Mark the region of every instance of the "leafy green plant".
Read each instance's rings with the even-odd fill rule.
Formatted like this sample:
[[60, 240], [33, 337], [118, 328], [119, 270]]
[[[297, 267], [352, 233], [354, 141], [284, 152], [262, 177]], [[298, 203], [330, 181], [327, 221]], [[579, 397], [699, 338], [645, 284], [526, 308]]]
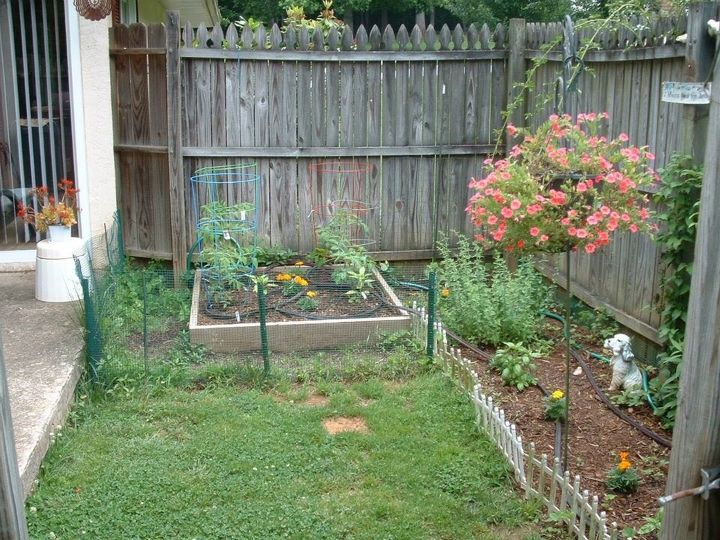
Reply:
[[440, 316], [446, 326], [468, 341], [498, 346], [505, 342], [531, 342], [537, 335], [542, 326], [542, 312], [548, 305], [550, 298], [550, 289], [529, 260], [521, 260], [515, 272], [510, 271], [501, 254], [496, 254], [493, 263], [487, 264], [483, 247], [471, 242], [467, 237], [460, 235], [458, 239], [457, 254], [452, 254], [446, 241], [438, 242], [438, 250], [443, 259], [437, 266], [441, 293], [439, 300]]
[[359, 302], [362, 300], [367, 300], [369, 292], [371, 291], [375, 280], [373, 279], [365, 266], [360, 266], [355, 269], [347, 271], [347, 279], [352, 288], [345, 293], [349, 298], [350, 302]]
[[619, 452], [619, 463], [608, 472], [606, 483], [607, 487], [612, 491], [618, 493], [632, 493], [638, 490], [640, 479], [628, 458], [628, 452]]
[[413, 332], [407, 331], [402, 331], [398, 332], [381, 334], [378, 344], [379, 348], [384, 351], [389, 351], [402, 350], [417, 354], [422, 354], [425, 350], [425, 345], [419, 341]]
[[563, 391], [559, 390], [555, 390], [552, 394], [544, 398], [544, 417], [549, 420], [554, 421], [565, 421], [566, 405], [566, 399]]
[[618, 333], [620, 328], [615, 318], [604, 309], [593, 309], [584, 305], [573, 312], [573, 318], [572, 320], [573, 326], [580, 326], [590, 333], [592, 340], [601, 341]]
[[301, 310], [306, 311], [316, 311], [319, 306], [319, 302], [316, 298], [317, 293], [314, 291], [308, 291], [305, 296], [303, 296], [297, 301], [297, 305]]
[[667, 428], [674, 424], [677, 395], [689, 296], [696, 231], [699, 209], [700, 191], [703, 175], [702, 167], [693, 165], [691, 156], [675, 154], [660, 174], [660, 185], [653, 199], [658, 206], [657, 219], [661, 226], [656, 238], [661, 250], [661, 261], [664, 271], [661, 286], [662, 301], [661, 322], [658, 334], [667, 344], [665, 352], [659, 356], [659, 373], [652, 385], [654, 400], [658, 406], [656, 413]]
[[208, 350], [204, 345], [197, 345], [190, 342], [189, 330], [181, 330], [177, 336], [173, 347], [169, 353], [168, 359], [171, 364], [178, 365], [202, 364], [207, 360]]
[[644, 392], [640, 389], [636, 388], [632, 388], [628, 389], [624, 389], [621, 393], [611, 396], [611, 401], [616, 405], [631, 408], [642, 406], [646, 404]]
[[533, 385], [537, 382], [534, 373], [537, 367], [533, 360], [541, 355], [520, 343], [516, 343], [506, 342], [503, 348], [497, 350], [496, 354], [491, 361], [491, 366], [497, 369], [500, 373], [504, 384], [510, 386], [514, 386], [519, 390], [523, 390], [528, 387]]

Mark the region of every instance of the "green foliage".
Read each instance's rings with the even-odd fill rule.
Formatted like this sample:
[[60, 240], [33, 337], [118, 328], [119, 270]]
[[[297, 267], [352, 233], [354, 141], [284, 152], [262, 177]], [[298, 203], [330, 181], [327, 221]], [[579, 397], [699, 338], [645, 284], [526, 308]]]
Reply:
[[559, 397], [563, 392], [555, 391], [560, 393], [558, 394], [554, 393], [551, 395], [544, 398], [544, 418], [551, 421], [565, 421], [566, 405], [566, 398], [563, 396]]
[[459, 236], [457, 254], [453, 255], [445, 242], [438, 243], [438, 250], [443, 259], [438, 265], [440, 289], [447, 288], [448, 296], [440, 295], [439, 304], [440, 317], [446, 326], [468, 341], [498, 346], [505, 342], [531, 342], [537, 335], [542, 325], [541, 311], [547, 307], [550, 297], [550, 290], [529, 260], [521, 260], [515, 273], [509, 270], [503, 256], [497, 253], [491, 265], [486, 264], [484, 252], [480, 246], [469, 241], [466, 237]]
[[661, 172], [659, 189], [653, 198], [658, 207], [656, 218], [662, 227], [657, 235], [657, 241], [661, 248], [661, 263], [664, 269], [664, 277], [661, 285], [663, 306], [661, 327], [659, 333], [661, 338], [682, 341], [686, 322], [692, 270], [692, 263], [700, 201], [700, 191], [703, 174], [701, 167], [693, 166], [690, 156], [676, 154]]
[[619, 325], [613, 316], [603, 309], [592, 309], [583, 305], [580, 309], [574, 310], [572, 321], [573, 326], [582, 326], [590, 335], [591, 339], [600, 342], [618, 333], [620, 329]]
[[660, 356], [659, 361], [658, 374], [650, 381], [650, 388], [656, 407], [655, 413], [660, 419], [663, 426], [667, 429], [673, 429], [675, 421], [678, 399], [678, 394], [683, 358], [683, 344], [672, 340], [666, 344], [666, 351]]
[[700, 191], [703, 175], [702, 168], [693, 165], [690, 156], [675, 154], [661, 172], [659, 189], [655, 196], [655, 201], [658, 206], [657, 218], [661, 227], [656, 239], [661, 249], [661, 263], [664, 271], [661, 285], [662, 303], [661, 323], [658, 334], [667, 344], [665, 352], [659, 356], [659, 372], [652, 385], [654, 399], [658, 407], [657, 413], [665, 426], [672, 426], [674, 422], [680, 367], [689, 299], [692, 263], [700, 201]]
[[624, 389], [621, 393], [611, 396], [611, 401], [616, 405], [628, 408], [640, 407], [646, 404], [644, 392], [638, 388], [632, 388], [630, 389]]
[[255, 255], [258, 266], [286, 265], [297, 259], [298, 253], [290, 249], [279, 246], [267, 246], [261, 245], [256, 248]]
[[633, 467], [629, 467], [623, 470], [618, 466], [612, 469], [607, 475], [606, 484], [610, 490], [616, 493], [632, 493], [638, 490], [640, 479], [637, 473]]
[[378, 343], [378, 347], [384, 351], [393, 351], [402, 350], [416, 354], [423, 354], [425, 351], [425, 345], [419, 341], [413, 332], [407, 331], [403, 331], [399, 332], [382, 334]]
[[313, 298], [306, 296], [302, 296], [297, 302], [297, 306], [303, 311], [316, 311], [319, 306], [319, 301]]
[[341, 267], [334, 270], [332, 276], [333, 281], [339, 285], [347, 285], [351, 288], [345, 293], [350, 302], [360, 302], [367, 299], [368, 293], [372, 290], [375, 280], [372, 276], [372, 271], [376, 265], [363, 246], [352, 245], [351, 231], [368, 232], [367, 224], [356, 215], [349, 211], [339, 210], [327, 224], [317, 230], [319, 245], [312, 255], [314, 259], [341, 265]]
[[534, 359], [540, 357], [540, 353], [534, 351], [528, 348], [521, 343], [516, 343], [506, 342], [503, 348], [497, 350], [495, 355], [489, 364], [499, 371], [504, 384], [509, 386], [513, 386], [522, 391], [522, 390], [537, 383], [534, 373], [537, 368]]
[[[393, 386], [369, 380], [364, 387], [329, 387], [331, 405], [316, 407], [295, 403], [257, 387], [239, 393], [234, 386], [212, 385], [203, 390], [168, 389], [156, 395], [119, 395], [85, 407], [80, 423], [57, 439], [45, 461], [38, 486], [27, 502], [28, 524], [32, 538], [242, 538], [246, 539], [293, 538], [496, 538], [495, 527], [504, 535], [521, 536], [536, 516], [535, 507], [522, 501], [513, 488], [505, 461], [492, 442], [471, 429], [474, 415], [465, 398], [440, 374], [431, 374]], [[331, 436], [324, 431], [322, 421], [331, 416], [360, 416], [368, 423], [368, 434], [346, 433]], [[363, 408], [358, 401], [359, 393], [377, 401]], [[214, 380], [222, 380], [230, 368], [215, 369]], [[286, 396], [301, 397], [285, 385]]]
[[208, 350], [204, 345], [198, 345], [191, 343], [190, 338], [189, 331], [185, 329], [180, 331], [175, 340], [174, 347], [169, 351], [168, 360], [171, 364], [178, 365], [185, 365], [202, 364], [207, 360]]

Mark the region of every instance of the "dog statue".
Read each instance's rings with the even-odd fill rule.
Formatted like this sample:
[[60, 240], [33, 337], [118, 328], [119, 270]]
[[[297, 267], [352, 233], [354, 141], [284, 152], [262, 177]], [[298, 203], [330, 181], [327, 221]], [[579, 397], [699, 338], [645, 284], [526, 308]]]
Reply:
[[613, 356], [611, 360], [611, 365], [613, 369], [612, 381], [607, 391], [615, 391], [623, 388], [627, 390], [639, 388], [642, 384], [642, 376], [640, 371], [634, 361], [635, 357], [632, 351], [629, 336], [622, 334], [616, 334], [614, 337], [606, 339], [603, 346], [606, 349], [612, 350]]

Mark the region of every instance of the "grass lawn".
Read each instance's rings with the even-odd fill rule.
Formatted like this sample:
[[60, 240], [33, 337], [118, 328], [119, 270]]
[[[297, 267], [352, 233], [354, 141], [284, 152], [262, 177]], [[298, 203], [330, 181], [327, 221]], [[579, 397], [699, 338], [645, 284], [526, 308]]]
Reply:
[[[302, 386], [280, 383], [267, 390], [223, 384], [196, 390], [168, 387], [118, 393], [82, 406], [76, 427], [67, 428], [51, 449], [42, 471], [39, 487], [26, 504], [32, 538], [127, 538], [356, 539], [464, 538], [513, 539], [538, 538], [535, 507], [522, 501], [513, 489], [507, 467], [492, 443], [474, 429], [472, 406], [448, 381], [435, 371], [394, 383], [374, 378], [355, 383], [319, 382]], [[367, 432], [327, 433], [322, 420], [347, 416], [366, 423]]]

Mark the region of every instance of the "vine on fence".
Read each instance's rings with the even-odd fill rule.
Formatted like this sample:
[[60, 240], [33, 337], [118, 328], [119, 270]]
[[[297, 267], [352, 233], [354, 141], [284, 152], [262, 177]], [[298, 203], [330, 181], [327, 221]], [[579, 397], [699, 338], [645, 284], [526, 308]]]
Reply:
[[659, 356], [659, 373], [652, 383], [652, 389], [657, 407], [656, 413], [667, 428], [674, 425], [685, 329], [689, 299], [695, 240], [700, 200], [700, 191], [703, 175], [702, 167], [694, 165], [690, 156], [675, 154], [661, 172], [660, 188], [653, 199], [658, 206], [657, 219], [662, 225], [657, 241], [662, 250], [661, 261], [665, 275], [661, 284], [662, 304], [662, 319], [658, 334], [666, 343], [666, 351]]

